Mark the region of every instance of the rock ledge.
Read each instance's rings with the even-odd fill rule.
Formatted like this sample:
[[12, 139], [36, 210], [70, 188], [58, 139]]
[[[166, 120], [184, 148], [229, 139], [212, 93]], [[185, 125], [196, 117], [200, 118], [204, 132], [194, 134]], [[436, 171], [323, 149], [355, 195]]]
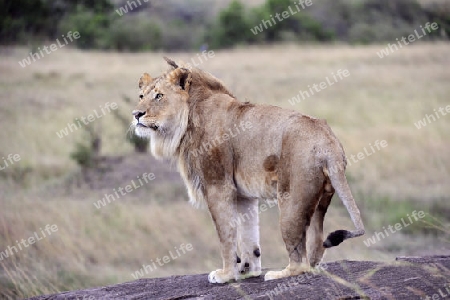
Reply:
[[317, 274], [309, 274], [265, 282], [262, 276], [228, 284], [218, 285], [208, 283], [207, 274], [194, 275], [174, 276], [163, 278], [144, 279], [108, 286], [41, 296], [29, 298], [35, 300], [92, 299], [158, 299], [163, 300], [188, 299], [221, 299], [225, 300], [236, 299], [308, 299], [312, 300], [335, 299], [383, 299], [396, 300], [403, 299], [407, 300], [416, 299], [443, 299], [450, 296], [450, 256], [430, 256], [426, 257], [399, 257], [393, 262], [349, 261], [341, 261], [322, 264], [324, 270]]

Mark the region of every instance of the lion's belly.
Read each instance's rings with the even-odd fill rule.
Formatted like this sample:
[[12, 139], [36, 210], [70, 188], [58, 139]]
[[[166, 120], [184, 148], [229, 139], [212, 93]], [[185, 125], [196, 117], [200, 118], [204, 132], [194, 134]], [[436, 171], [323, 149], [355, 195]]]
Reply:
[[277, 191], [276, 188], [276, 182], [275, 178], [271, 178], [268, 174], [263, 172], [259, 173], [251, 173], [235, 172], [235, 181], [237, 189], [238, 196], [243, 197], [252, 198], [275, 199]]

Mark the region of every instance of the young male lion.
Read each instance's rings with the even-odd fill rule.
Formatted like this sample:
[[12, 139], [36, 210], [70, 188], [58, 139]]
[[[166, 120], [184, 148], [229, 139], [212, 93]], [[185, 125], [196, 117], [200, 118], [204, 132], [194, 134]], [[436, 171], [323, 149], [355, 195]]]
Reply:
[[[280, 227], [289, 257], [289, 264], [284, 270], [267, 272], [265, 280], [298, 275], [317, 265], [322, 259], [325, 249], [339, 244], [346, 239], [364, 235], [364, 227], [344, 174], [346, 159], [342, 146], [325, 121], [304, 115], [298, 112], [277, 107], [239, 102], [219, 80], [210, 74], [198, 69], [179, 66], [172, 60], [165, 58], [171, 69], [155, 79], [145, 72], [139, 80], [140, 100], [133, 113], [136, 135], [150, 138], [151, 152], [155, 157], [169, 159], [177, 162], [179, 171], [186, 185], [191, 204], [207, 204], [220, 240], [223, 268], [211, 272], [208, 278], [211, 283], [223, 283], [232, 280], [261, 274], [261, 254], [259, 238], [258, 199], [277, 199], [280, 212]], [[346, 207], [357, 230], [352, 231], [340, 230], [332, 232], [323, 243], [323, 222], [325, 214], [335, 190]], [[246, 214], [252, 218], [233, 223], [240, 216]]]

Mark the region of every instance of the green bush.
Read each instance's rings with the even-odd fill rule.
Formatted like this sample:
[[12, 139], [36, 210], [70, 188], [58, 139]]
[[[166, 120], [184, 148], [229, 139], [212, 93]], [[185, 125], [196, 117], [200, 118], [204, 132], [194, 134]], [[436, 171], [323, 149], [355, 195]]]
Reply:
[[351, 15], [350, 28], [346, 40], [352, 43], [360, 43], [365, 44], [383, 42], [393, 42], [397, 38], [411, 34], [418, 28], [420, 24], [425, 24], [427, 19], [424, 11], [417, 1], [413, 0], [365, 0], [357, 5], [353, 5]]
[[[213, 27], [208, 36], [212, 37], [212, 47], [230, 47], [238, 44], [247, 43], [268, 43], [287, 40], [304, 41], [328, 41], [334, 39], [334, 34], [332, 30], [325, 29], [321, 24], [305, 12], [301, 11], [296, 13], [281, 21], [274, 17], [276, 13], [281, 13], [284, 11], [289, 11], [289, 7], [295, 10], [294, 5], [291, 0], [268, 0], [261, 6], [254, 8], [249, 13], [239, 1], [234, 0], [227, 8], [220, 12], [217, 23]], [[270, 25], [262, 26], [263, 20], [273, 23]], [[256, 32], [254, 27], [259, 27], [263, 31]]]
[[101, 138], [100, 127], [95, 126], [95, 124], [91, 123], [83, 126], [84, 132], [85, 137], [83, 138], [83, 142], [76, 143], [74, 151], [70, 153], [70, 158], [74, 160], [77, 164], [83, 168], [88, 168], [95, 167], [97, 163], [97, 158], [99, 157], [101, 148]]
[[322, 42], [331, 41], [335, 39], [335, 35], [334, 31], [324, 28], [322, 24], [315, 20], [310, 16], [306, 14], [299, 14], [295, 19], [295, 24], [296, 26], [294, 32], [298, 34], [298, 39], [301, 41], [305, 40], [308, 41], [317, 41]]
[[146, 19], [137, 21], [138, 20], [125, 17], [121, 17], [112, 22], [110, 29], [103, 32], [99, 38], [99, 47], [106, 49], [112, 49], [120, 51], [132, 51], [155, 50], [161, 48], [161, 31], [158, 25], [151, 21]]
[[70, 153], [70, 158], [76, 162], [77, 164], [83, 168], [88, 168], [93, 166], [94, 164], [94, 154], [91, 147], [83, 143], [77, 143], [74, 151]]
[[233, 0], [228, 7], [220, 12], [216, 23], [209, 34], [208, 39], [212, 47], [217, 48], [231, 47], [237, 44], [249, 42], [250, 29], [244, 5], [239, 0]]
[[103, 36], [110, 26], [112, 18], [107, 15], [102, 13], [97, 13], [86, 8], [84, 6], [78, 5], [75, 11], [62, 20], [59, 28], [60, 34], [64, 34], [70, 31], [78, 31], [81, 37], [74, 41], [77, 47], [82, 49], [101, 48]]
[[[297, 11], [291, 0], [266, 0], [266, 3], [261, 7], [255, 10], [256, 17], [260, 23], [262, 19], [267, 20], [277, 13], [281, 13], [284, 11], [290, 12], [289, 7], [295, 11], [296, 13], [281, 21], [277, 21], [277, 24], [264, 30], [265, 39], [267, 42], [282, 41], [284, 36], [290, 36], [294, 37], [294, 40], [301, 41], [328, 41], [334, 39], [334, 33], [330, 29], [325, 29], [321, 23], [313, 18], [306, 10]], [[286, 31], [292, 33], [291, 35], [285, 35]], [[310, 7], [304, 7], [309, 11]]]
[[188, 50], [195, 49], [204, 42], [204, 30], [203, 25], [193, 24], [185, 24], [178, 20], [174, 20], [161, 25], [164, 26], [164, 31], [161, 38], [161, 48], [173, 51], [180, 50]]
[[46, 35], [50, 26], [54, 26], [51, 21], [51, 12], [49, 7], [42, 1], [37, 0], [33, 1], [23, 0], [16, 0], [12, 1], [0, 1], [0, 43], [27, 42], [28, 38], [32, 38]]
[[437, 1], [435, 2], [431, 1], [424, 8], [427, 14], [428, 18], [430, 22], [436, 22], [439, 26], [439, 30], [431, 32], [430, 36], [438, 38], [443, 38], [447, 39], [450, 35], [450, 2], [446, 1]]

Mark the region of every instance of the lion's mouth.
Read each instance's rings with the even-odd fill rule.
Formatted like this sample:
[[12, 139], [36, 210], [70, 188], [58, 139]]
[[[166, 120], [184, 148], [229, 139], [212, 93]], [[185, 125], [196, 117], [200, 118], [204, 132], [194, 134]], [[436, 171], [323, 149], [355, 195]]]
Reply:
[[137, 127], [148, 128], [155, 130], [156, 130], [160, 127], [155, 124], [152, 124], [148, 125], [148, 126], [141, 123], [137, 123], [136, 125]]

